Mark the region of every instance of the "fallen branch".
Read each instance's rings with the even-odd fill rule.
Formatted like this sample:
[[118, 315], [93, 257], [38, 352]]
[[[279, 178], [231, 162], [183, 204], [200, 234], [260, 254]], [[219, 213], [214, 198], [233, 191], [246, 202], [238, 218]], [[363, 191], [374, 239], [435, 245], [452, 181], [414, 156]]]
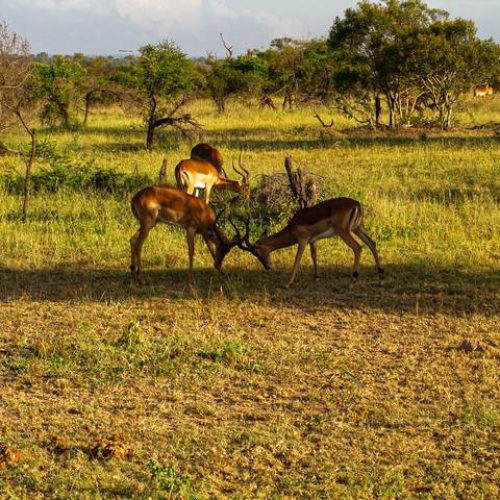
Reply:
[[317, 112], [314, 115], [316, 119], [320, 122], [322, 126], [326, 128], [330, 128], [333, 127], [334, 123], [333, 118], [329, 124], [326, 124]]

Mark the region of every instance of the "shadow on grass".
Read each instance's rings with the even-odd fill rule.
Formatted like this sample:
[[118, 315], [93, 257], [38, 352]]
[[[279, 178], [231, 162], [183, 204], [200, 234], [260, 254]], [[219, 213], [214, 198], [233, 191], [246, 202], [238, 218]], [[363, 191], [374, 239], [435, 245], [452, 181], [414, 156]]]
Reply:
[[[300, 129], [289, 131], [290, 138], [277, 139], [270, 128], [249, 128], [241, 127], [226, 129], [222, 132], [206, 130], [203, 141], [216, 144], [223, 143], [224, 149], [258, 151], [286, 151], [296, 149], [320, 149], [344, 144], [349, 147], [370, 148], [375, 146], [390, 147], [439, 144], [441, 146], [452, 148], [462, 148], [466, 147], [485, 148], [500, 145], [499, 135], [493, 135], [495, 129], [491, 129], [492, 136], [474, 134], [474, 129], [455, 130], [454, 135], [442, 135], [438, 129], [410, 129], [406, 131], [382, 131], [372, 132], [354, 128], [335, 132], [332, 136], [323, 134], [321, 128], [307, 127], [307, 138]], [[132, 127], [83, 127], [78, 130], [79, 135], [100, 135], [112, 138], [110, 142], [86, 145], [82, 144], [79, 148], [93, 151], [110, 152], [121, 151], [126, 152], [145, 151], [144, 140], [144, 132], [140, 129]], [[156, 150], [163, 151], [176, 150], [180, 140], [178, 132], [165, 128], [158, 131]], [[269, 139], [254, 138], [267, 135]]]
[[352, 135], [348, 133], [342, 138], [333, 136], [329, 137], [322, 136], [319, 129], [317, 137], [277, 140], [272, 138], [268, 140], [252, 139], [236, 139], [232, 137], [233, 130], [226, 131], [228, 139], [224, 140], [225, 146], [232, 149], [285, 151], [295, 149], [319, 149], [345, 145], [349, 147], [364, 148], [369, 149], [375, 146], [386, 147], [417, 146], [437, 144], [444, 147], [453, 148], [463, 148], [467, 147], [484, 148], [500, 145], [500, 139], [496, 136], [446, 136], [436, 135], [430, 136], [417, 133], [413, 135], [400, 135], [393, 133], [381, 134]]
[[140, 282], [133, 281], [128, 272], [113, 270], [87, 270], [59, 269], [30, 271], [6, 269], [0, 269], [0, 300], [19, 300], [76, 302], [83, 301], [98, 302], [144, 300], [163, 297], [178, 301], [209, 300], [213, 297], [223, 295], [228, 301], [250, 301], [254, 303], [270, 303], [279, 306], [312, 312], [327, 307], [346, 309], [373, 309], [393, 313], [409, 312], [442, 313], [457, 315], [476, 313], [486, 316], [500, 315], [500, 273], [495, 271], [469, 272], [454, 269], [426, 268], [418, 263], [400, 266], [392, 265], [386, 266], [386, 278], [383, 286], [379, 287], [375, 270], [371, 266], [361, 269], [359, 281], [352, 290], [349, 289], [350, 269], [339, 267], [322, 267], [320, 281], [313, 280], [310, 265], [303, 266], [295, 282], [289, 290], [282, 287], [289, 275], [290, 269], [279, 269], [268, 272], [258, 269], [244, 269], [237, 267], [226, 267], [227, 276], [223, 277], [211, 269], [195, 269], [193, 286], [188, 283], [187, 270], [159, 270], [145, 271]]

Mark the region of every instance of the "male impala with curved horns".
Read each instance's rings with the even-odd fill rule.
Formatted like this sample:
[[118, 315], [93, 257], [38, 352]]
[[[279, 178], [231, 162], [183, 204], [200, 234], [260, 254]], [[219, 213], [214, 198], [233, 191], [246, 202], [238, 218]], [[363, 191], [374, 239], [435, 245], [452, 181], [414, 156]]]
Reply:
[[[194, 239], [197, 232], [201, 234], [214, 260], [214, 267], [220, 272], [224, 257], [234, 245], [230, 243], [222, 232], [216, 226], [217, 218], [213, 210], [202, 200], [173, 187], [153, 186], [139, 191], [133, 198], [131, 204], [132, 211], [141, 226], [130, 240], [131, 248], [131, 270], [134, 275], [138, 275], [141, 270], [141, 253], [143, 244], [150, 230], [159, 222], [181, 226], [186, 229], [189, 260], [189, 278], [192, 279], [192, 275], [194, 248]], [[212, 245], [215, 244], [215, 251]]]
[[271, 236], [262, 236], [255, 244], [251, 244], [248, 238], [248, 220], [246, 235], [242, 238], [236, 227], [236, 239], [238, 245], [241, 249], [249, 251], [259, 259], [266, 269], [271, 268], [270, 253], [276, 250], [298, 244], [298, 248], [292, 273], [286, 285], [286, 289], [293, 283], [305, 248], [309, 244], [314, 267], [314, 277], [318, 279], [318, 274], [316, 250], [316, 242], [321, 239], [338, 235], [354, 251], [354, 263], [352, 277], [352, 284], [357, 280], [360, 257], [362, 248], [358, 241], [353, 237], [353, 233], [359, 237], [369, 248], [375, 259], [380, 281], [383, 277], [383, 270], [381, 266], [375, 243], [369, 236], [363, 226], [363, 208], [358, 201], [343, 197], [330, 199], [313, 206], [301, 209], [294, 215], [285, 228]]
[[184, 190], [189, 194], [194, 194], [196, 189], [205, 189], [205, 200], [207, 204], [209, 203], [210, 193], [213, 187], [227, 189], [235, 192], [247, 199], [250, 197], [249, 176], [249, 171], [242, 167], [240, 158], [240, 169], [237, 169], [233, 161], [233, 169], [237, 174], [241, 176], [241, 180], [232, 180], [222, 176], [212, 164], [203, 160], [190, 159], [183, 160], [176, 166], [175, 171], [176, 182], [178, 187]]

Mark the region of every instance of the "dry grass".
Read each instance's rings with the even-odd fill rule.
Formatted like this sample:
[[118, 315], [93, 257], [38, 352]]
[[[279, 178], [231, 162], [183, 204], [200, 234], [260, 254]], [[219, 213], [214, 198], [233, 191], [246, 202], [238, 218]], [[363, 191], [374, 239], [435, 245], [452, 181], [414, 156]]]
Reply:
[[[293, 250], [276, 253], [276, 269], [266, 274], [250, 256], [235, 252], [227, 258], [228, 279], [217, 277], [200, 242], [195, 257], [196, 285], [187, 285], [185, 238], [177, 230], [155, 229], [144, 249], [146, 284], [131, 283], [128, 274], [128, 239], [135, 228], [126, 200], [68, 192], [34, 197], [30, 220], [22, 227], [17, 215], [20, 200], [4, 194], [0, 215], [0, 490], [2, 498], [493, 498], [500, 496], [500, 409], [499, 230], [499, 141], [490, 130], [465, 128], [445, 137], [438, 133], [369, 136], [338, 131], [348, 124], [339, 123], [333, 136], [324, 138], [308, 110], [277, 115], [238, 108], [219, 119], [207, 104], [197, 104], [209, 140], [219, 141], [228, 158], [244, 145], [248, 148], [246, 161], [255, 174], [281, 169], [285, 151], [327, 181], [327, 193], [360, 197], [368, 209], [367, 227], [378, 242], [388, 278], [380, 290], [373, 264], [365, 251], [359, 286], [348, 291], [350, 254], [340, 241], [321, 242], [321, 281], [314, 282], [307, 256], [293, 289], [280, 289], [293, 261]], [[94, 158], [105, 167], [158, 171], [163, 151], [147, 154], [139, 148], [141, 133], [116, 113], [95, 117], [95, 129], [77, 135], [46, 132], [61, 148], [72, 143], [77, 156]], [[499, 121], [497, 107], [471, 101], [461, 116], [465, 125]], [[167, 153], [173, 164], [190, 146], [181, 144]]]

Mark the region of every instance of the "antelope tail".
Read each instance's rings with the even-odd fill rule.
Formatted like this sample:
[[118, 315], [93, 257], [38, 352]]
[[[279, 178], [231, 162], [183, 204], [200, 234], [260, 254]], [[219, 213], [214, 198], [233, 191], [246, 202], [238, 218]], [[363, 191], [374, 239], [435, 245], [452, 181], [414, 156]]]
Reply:
[[353, 209], [350, 217], [349, 224], [349, 228], [352, 230], [358, 227], [362, 224], [363, 218], [363, 209], [362, 205], [358, 202], [357, 203]]

